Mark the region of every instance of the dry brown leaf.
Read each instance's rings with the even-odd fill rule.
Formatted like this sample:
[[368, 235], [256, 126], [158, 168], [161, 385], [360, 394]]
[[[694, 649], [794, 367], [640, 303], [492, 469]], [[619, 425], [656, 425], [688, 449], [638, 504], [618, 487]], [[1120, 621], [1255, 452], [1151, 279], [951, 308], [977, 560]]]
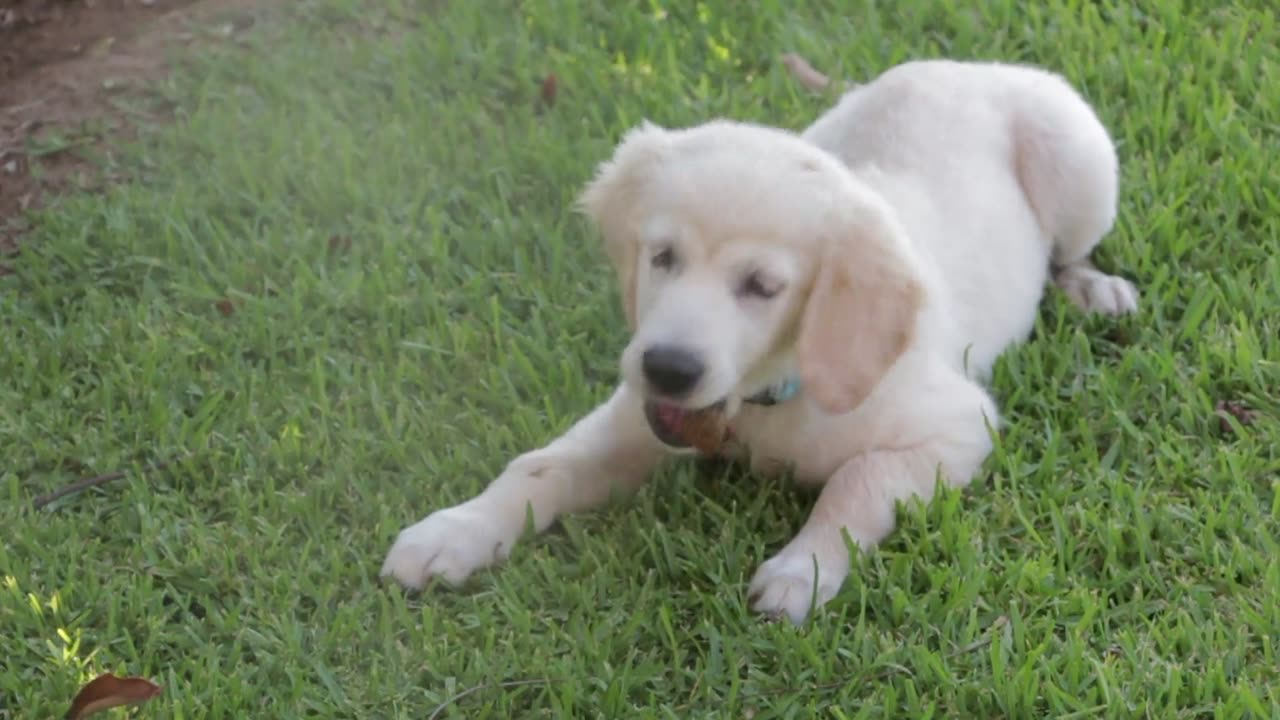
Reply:
[[540, 95], [543, 102], [549, 106], [554, 104], [557, 92], [557, 79], [555, 73], [549, 73], [542, 82]]
[[1238, 401], [1227, 400], [1229, 401], [1220, 401], [1216, 404], [1215, 413], [1218, 417], [1221, 431], [1227, 433], [1232, 431], [1232, 425], [1227, 416], [1234, 417], [1241, 426], [1250, 426], [1256, 419], [1257, 413]]
[[215, 302], [215, 307], [224, 317], [228, 317], [234, 314], [239, 303], [229, 298], [222, 298]]
[[65, 716], [66, 720], [78, 720], [110, 708], [145, 702], [161, 694], [162, 688], [149, 680], [137, 677], [118, 677], [111, 673], [105, 673], [86, 684], [77, 694]]

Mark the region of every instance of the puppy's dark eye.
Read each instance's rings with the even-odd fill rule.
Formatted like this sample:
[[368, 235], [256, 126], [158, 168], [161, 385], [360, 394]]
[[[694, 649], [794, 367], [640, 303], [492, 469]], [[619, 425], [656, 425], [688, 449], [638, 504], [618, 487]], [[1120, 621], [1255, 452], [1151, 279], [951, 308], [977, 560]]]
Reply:
[[675, 266], [677, 258], [673, 249], [669, 248], [665, 248], [651, 257], [651, 263], [654, 268], [661, 269], [669, 269]]
[[744, 278], [739, 288], [739, 295], [746, 297], [753, 297], [763, 299], [769, 299], [774, 297], [784, 288], [782, 283], [767, 277], [758, 272], [752, 272]]

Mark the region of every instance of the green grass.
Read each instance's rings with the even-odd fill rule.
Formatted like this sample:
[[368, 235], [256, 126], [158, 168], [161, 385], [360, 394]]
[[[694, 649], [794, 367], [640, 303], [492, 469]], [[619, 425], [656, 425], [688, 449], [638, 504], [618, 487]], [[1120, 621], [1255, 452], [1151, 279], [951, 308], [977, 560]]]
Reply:
[[[152, 130], [118, 162], [130, 181], [101, 196], [70, 197], [39, 217], [14, 275], [0, 283], [0, 717], [58, 717], [81, 682], [102, 671], [150, 676], [167, 689], [139, 718], [310, 717], [424, 718], [454, 693], [498, 681], [453, 703], [443, 717], [1216, 717], [1280, 717], [1280, 172], [1280, 33], [1273, 4], [1051, 0], [1044, 4], [927, 2], [732, 3], [380, 2], [302, 0], [249, 32], [247, 45], [205, 49], [159, 90], [177, 110], [173, 125]], [[545, 443], [610, 392], [624, 335], [611, 272], [571, 199], [625, 129], [645, 117], [675, 126], [724, 115], [800, 129], [832, 99], [803, 93], [774, 59], [790, 49], [848, 80], [868, 77], [903, 59], [944, 55], [1037, 62], [1064, 72], [1093, 101], [1117, 140], [1124, 170], [1121, 218], [1098, 261], [1142, 287], [1143, 310], [1131, 320], [1086, 319], [1051, 292], [1033, 340], [1004, 357], [993, 384], [1010, 424], [972, 489], [902, 511], [900, 531], [858, 565], [842, 593], [803, 627], [763, 623], [746, 609], [745, 586], [755, 568], [800, 526], [812, 498], [738, 468], [671, 467], [630, 503], [570, 519], [461, 591], [409, 596], [375, 578], [385, 552], [401, 527], [478, 491], [518, 452]], [[179, 457], [188, 459], [32, 511], [32, 498], [79, 478]], [[1220, 427], [1217, 401], [1240, 401], [1259, 413], [1252, 425]], [[543, 76], [559, 78], [554, 107], [538, 102]]]

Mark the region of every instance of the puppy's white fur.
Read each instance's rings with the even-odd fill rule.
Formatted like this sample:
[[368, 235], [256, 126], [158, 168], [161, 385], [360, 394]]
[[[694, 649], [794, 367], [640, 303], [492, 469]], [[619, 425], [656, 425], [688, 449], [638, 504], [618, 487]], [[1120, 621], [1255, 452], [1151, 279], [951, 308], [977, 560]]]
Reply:
[[[1113, 314], [1134, 311], [1138, 294], [1130, 283], [1095, 270], [1087, 259], [1116, 217], [1117, 161], [1110, 138], [1088, 104], [1060, 77], [1031, 67], [926, 60], [904, 64], [851, 91], [801, 134], [723, 120], [677, 131], [646, 124], [630, 132], [584, 193], [581, 205], [600, 228], [618, 276], [633, 335], [622, 359], [623, 381], [612, 397], [548, 446], [519, 456], [480, 496], [437, 512], [399, 534], [382, 571], [415, 588], [438, 576], [453, 584], [509, 555], [529, 513], [541, 532], [561, 514], [598, 506], [617, 491], [633, 491], [667, 452], [647, 425], [642, 406], [655, 395], [640, 365], [646, 347], [676, 344], [702, 357], [707, 371], [680, 404], [693, 409], [726, 399], [740, 447], [758, 471], [791, 469], [798, 481], [822, 485], [812, 515], [791, 542], [759, 568], [748, 590], [755, 610], [800, 621], [836, 594], [851, 567], [844, 534], [865, 551], [884, 538], [895, 525], [895, 501], [931, 497], [938, 477], [956, 487], [968, 484], [992, 448], [988, 428], [997, 424], [997, 406], [980, 384], [1003, 349], [1029, 335], [1049, 275], [1079, 307]], [[742, 399], [788, 375], [802, 380], [801, 396], [773, 407], [742, 403]]]

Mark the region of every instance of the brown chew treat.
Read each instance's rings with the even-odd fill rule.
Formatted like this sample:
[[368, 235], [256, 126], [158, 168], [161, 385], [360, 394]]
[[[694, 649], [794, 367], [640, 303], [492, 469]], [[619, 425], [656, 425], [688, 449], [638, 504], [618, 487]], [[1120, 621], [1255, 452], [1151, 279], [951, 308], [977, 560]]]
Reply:
[[728, 419], [722, 407], [710, 407], [688, 413], [682, 424], [681, 431], [682, 439], [690, 445], [706, 455], [714, 455], [719, 452], [728, 435]]

